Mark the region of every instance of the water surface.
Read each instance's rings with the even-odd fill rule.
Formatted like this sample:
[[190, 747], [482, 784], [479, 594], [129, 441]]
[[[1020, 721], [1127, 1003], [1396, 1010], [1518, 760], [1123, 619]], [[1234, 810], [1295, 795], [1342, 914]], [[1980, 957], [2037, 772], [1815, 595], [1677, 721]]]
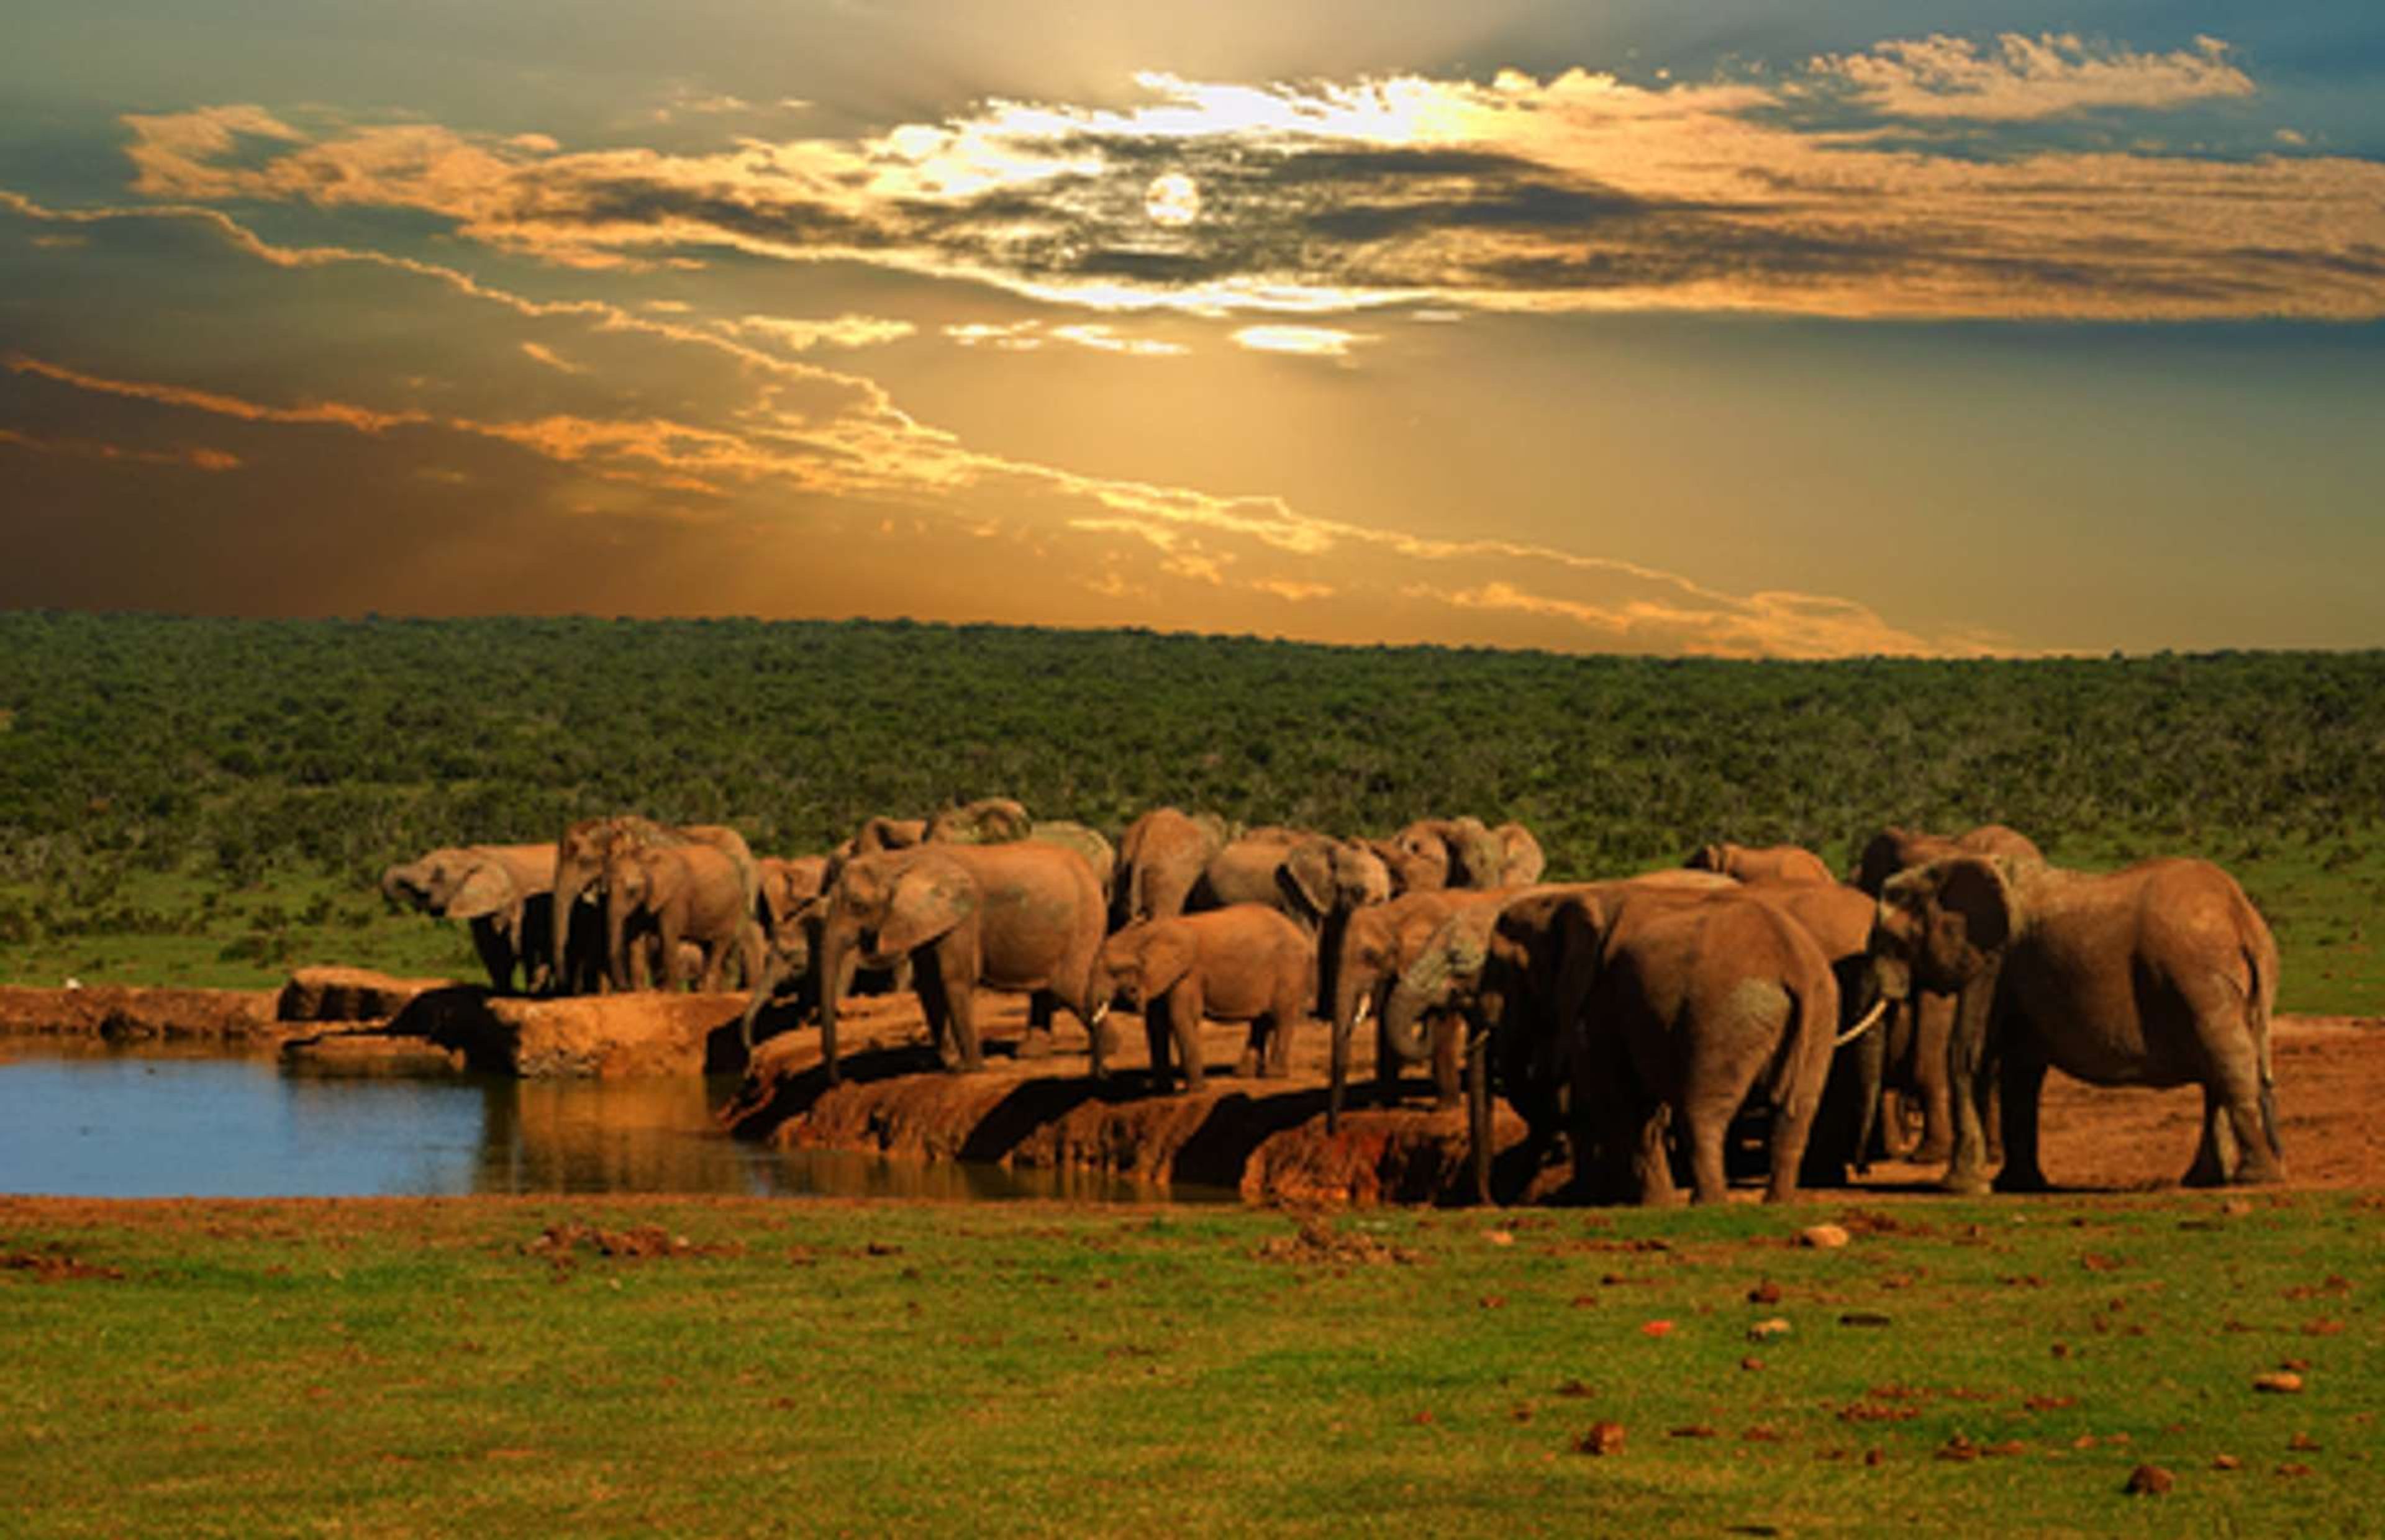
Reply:
[[1159, 1188], [1085, 1173], [1018, 1171], [971, 1162], [922, 1163], [840, 1151], [779, 1151], [732, 1139], [716, 1129], [710, 1113], [731, 1088], [721, 1080], [529, 1081], [478, 1075], [408, 1077], [285, 1072], [277, 1058], [144, 1048], [139, 1051], [22, 1038], [0, 1040], [0, 1192], [81, 1197], [334, 1197], [556, 1193], [623, 1193], [881, 1196], [984, 1198], [1055, 1197], [1091, 1200], [1230, 1198], [1231, 1194]]

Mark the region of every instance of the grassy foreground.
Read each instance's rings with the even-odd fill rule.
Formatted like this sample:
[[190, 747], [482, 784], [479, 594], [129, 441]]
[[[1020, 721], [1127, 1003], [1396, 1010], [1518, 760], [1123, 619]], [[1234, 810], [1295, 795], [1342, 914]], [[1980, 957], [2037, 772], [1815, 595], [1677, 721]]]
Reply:
[[[947, 1533], [1333, 1532], [1900, 1531], [2372, 1534], [2385, 1500], [2379, 1271], [2385, 1200], [2338, 1194], [2142, 1197], [1655, 1213], [1369, 1213], [1314, 1221], [1240, 1210], [541, 1199], [94, 1205], [0, 1198], [0, 1484], [16, 1534]], [[1797, 1228], [1829, 1220], [1854, 1235], [1842, 1249], [1800, 1248]], [[2165, 1496], [2123, 1495], [2141, 1463], [2172, 1473]], [[2255, 1378], [2290, 1365], [2302, 1388], [2265, 1393]]]

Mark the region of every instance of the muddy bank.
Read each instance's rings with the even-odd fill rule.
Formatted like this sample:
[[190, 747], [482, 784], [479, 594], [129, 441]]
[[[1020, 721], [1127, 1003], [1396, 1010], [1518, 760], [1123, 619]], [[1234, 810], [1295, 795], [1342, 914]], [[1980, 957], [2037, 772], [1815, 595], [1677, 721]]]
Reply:
[[[813, 1028], [767, 1037], [716, 1121], [729, 1134], [784, 1149], [837, 1149], [924, 1167], [956, 1161], [1240, 1190], [1248, 1199], [1359, 1203], [1438, 1201], [1464, 1192], [1467, 1149], [1462, 1112], [1433, 1110], [1425, 1080], [1412, 1072], [1397, 1107], [1375, 1106], [1369, 1044], [1360, 1043], [1351, 1106], [1339, 1135], [1325, 1134], [1327, 1032], [1313, 1022], [1295, 1034], [1291, 1074], [1277, 1080], [1235, 1075], [1243, 1029], [1210, 1025], [1202, 1040], [1211, 1076], [1199, 1095], [1146, 1096], [1144, 1033], [1132, 1014], [1114, 1016], [1113, 1077], [1092, 1081], [1082, 1030], [1064, 1013], [1046, 1052], [1030, 1046], [1020, 997], [981, 993], [977, 1001], [988, 1063], [980, 1074], [955, 1077], [940, 1069], [911, 996], [860, 998], [845, 1012], [843, 1084], [829, 1087]], [[321, 1074], [438, 1074], [476, 1069], [531, 1078], [657, 1079], [734, 1073], [746, 1062], [736, 1035], [743, 997], [644, 994], [547, 1001], [494, 999], [479, 987], [335, 969], [304, 969], [281, 991], [0, 988], [0, 1033], [80, 1034], [131, 1044], [180, 1038], [275, 1049], [291, 1067]], [[2278, 1099], [2294, 1186], [2385, 1186], [2385, 1121], [2373, 1117], [2374, 1087], [2385, 1083], [2385, 1034], [2376, 1023], [2281, 1018], [2277, 1032]], [[2202, 1109], [2201, 1091], [2088, 1087], [2055, 1074], [2047, 1083], [2043, 1162], [2054, 1183], [2080, 1190], [2132, 1190], [2173, 1185], [2191, 1159]], [[1937, 1170], [1891, 1161], [1858, 1181], [1867, 1193], [1928, 1192]], [[1522, 1125], [1501, 1110], [1499, 1190], [1516, 1190]]]
[[493, 997], [486, 988], [441, 979], [404, 979], [360, 969], [325, 966], [299, 969], [279, 991], [228, 991], [109, 987], [72, 989], [0, 988], [0, 1033], [89, 1037], [119, 1043], [181, 1038], [280, 1054], [294, 1066], [339, 1071], [426, 1072], [472, 1070], [526, 1077], [674, 1077], [734, 1073], [744, 1064], [736, 1027], [746, 1000], [743, 995], [668, 995], [657, 992], [547, 1000]]

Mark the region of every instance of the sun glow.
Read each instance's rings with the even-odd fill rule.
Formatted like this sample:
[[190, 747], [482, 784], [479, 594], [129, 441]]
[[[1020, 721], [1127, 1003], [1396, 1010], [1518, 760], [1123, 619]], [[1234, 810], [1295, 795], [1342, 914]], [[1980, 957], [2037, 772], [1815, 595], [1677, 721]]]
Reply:
[[1172, 172], [1155, 178], [1145, 190], [1144, 206], [1147, 217], [1155, 224], [1173, 229], [1190, 226], [1200, 217], [1201, 196], [1197, 183], [1189, 176]]

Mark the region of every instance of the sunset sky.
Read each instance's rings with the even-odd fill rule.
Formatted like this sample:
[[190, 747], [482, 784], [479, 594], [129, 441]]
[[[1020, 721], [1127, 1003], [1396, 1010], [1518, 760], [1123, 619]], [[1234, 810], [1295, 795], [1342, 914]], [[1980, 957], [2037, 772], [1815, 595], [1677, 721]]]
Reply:
[[1802, 656], [2385, 645], [2385, 8], [2373, 0], [2241, 3], [1225, 0], [1171, 6], [1031, 0], [29, 0], [0, 29], [0, 604], [256, 615], [556, 613], [918, 617], [1603, 651]]

